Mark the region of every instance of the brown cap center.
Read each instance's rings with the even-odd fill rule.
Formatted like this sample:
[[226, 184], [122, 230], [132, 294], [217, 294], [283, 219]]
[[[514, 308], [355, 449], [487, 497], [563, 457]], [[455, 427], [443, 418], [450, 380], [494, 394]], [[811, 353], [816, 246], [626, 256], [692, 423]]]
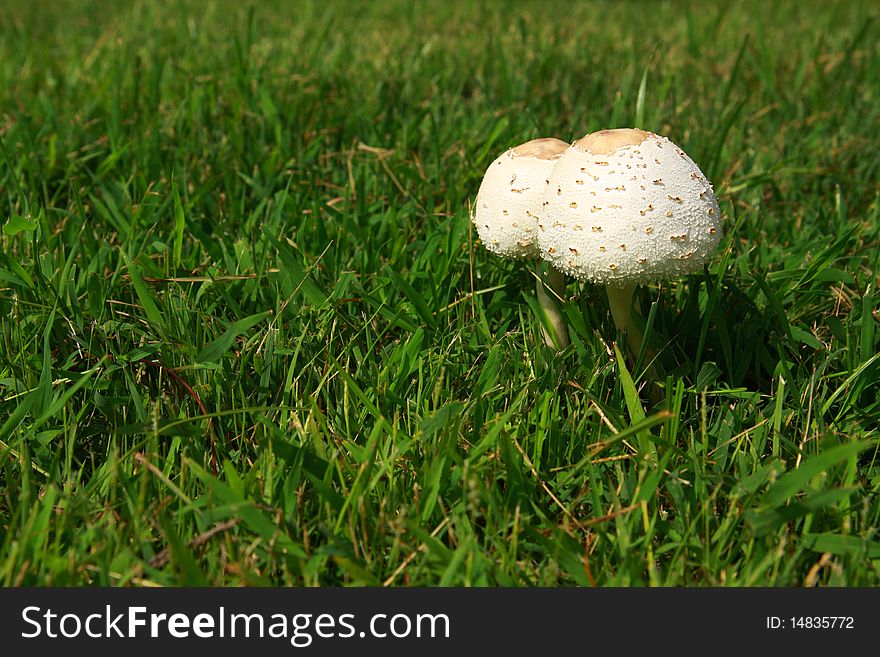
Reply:
[[581, 150], [596, 154], [609, 154], [624, 146], [637, 145], [649, 137], [651, 133], [638, 129], [622, 128], [618, 129], [602, 130], [588, 134], [576, 142], [574, 146]]
[[571, 145], [556, 138], [539, 138], [527, 142], [511, 149], [516, 156], [527, 156], [547, 160], [551, 160], [560, 156]]

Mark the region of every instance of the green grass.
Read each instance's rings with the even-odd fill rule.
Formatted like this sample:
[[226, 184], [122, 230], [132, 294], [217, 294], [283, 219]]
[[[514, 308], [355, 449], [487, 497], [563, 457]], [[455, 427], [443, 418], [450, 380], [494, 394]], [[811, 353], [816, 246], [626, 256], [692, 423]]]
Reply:
[[[879, 341], [880, 21], [868, 2], [568, 3], [252, 2], [60, 2], [40, 9], [18, 0], [0, 15], [0, 584], [425, 585], [880, 585]], [[533, 303], [534, 271], [494, 257], [475, 242], [467, 214], [486, 166], [507, 147], [541, 135], [573, 140], [594, 129], [632, 125], [664, 133], [688, 152], [716, 184], [726, 225], [719, 253], [702, 274], [644, 289], [641, 302], [665, 376], [651, 396], [650, 363], [622, 361], [602, 291], [572, 281], [566, 308], [573, 345], [558, 356], [543, 345]]]

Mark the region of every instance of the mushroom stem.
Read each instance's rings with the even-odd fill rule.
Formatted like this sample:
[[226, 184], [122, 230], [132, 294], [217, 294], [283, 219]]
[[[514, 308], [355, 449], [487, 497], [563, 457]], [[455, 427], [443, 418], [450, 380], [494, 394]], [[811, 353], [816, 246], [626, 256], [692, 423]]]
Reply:
[[643, 332], [633, 320], [633, 314], [632, 309], [635, 284], [629, 283], [621, 287], [607, 284], [606, 289], [612, 316], [619, 331], [625, 333], [634, 359], [638, 356], [643, 340]]
[[[563, 351], [569, 344], [567, 326], [559, 305], [564, 296], [566, 283], [564, 274], [550, 265], [542, 264], [540, 268], [541, 275], [536, 284], [537, 298], [547, 320], [550, 331], [542, 324], [542, 334], [546, 345]], [[545, 288], [549, 288], [549, 294]]]

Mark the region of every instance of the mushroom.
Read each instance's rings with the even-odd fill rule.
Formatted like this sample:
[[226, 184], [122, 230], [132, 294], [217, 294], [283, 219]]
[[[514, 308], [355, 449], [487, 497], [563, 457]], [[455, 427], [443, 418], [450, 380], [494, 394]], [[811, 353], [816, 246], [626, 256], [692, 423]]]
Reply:
[[618, 329], [626, 334], [634, 355], [641, 349], [642, 332], [632, 319], [632, 302], [635, 285], [679, 276], [697, 270], [716, 248], [721, 236], [721, 221], [718, 203], [711, 184], [698, 167], [680, 148], [664, 137], [638, 129], [613, 129], [591, 133], [574, 143], [558, 160], [549, 180], [543, 203], [543, 220], [547, 229], [539, 233], [538, 242], [542, 257], [565, 274], [605, 286], [612, 315]]
[[[494, 160], [485, 173], [476, 198], [472, 218], [480, 238], [488, 250], [503, 257], [514, 259], [539, 259], [540, 255], [537, 239], [538, 234], [548, 228], [546, 222], [540, 220], [542, 200], [552, 171], [560, 155], [569, 148], [569, 144], [555, 138], [542, 138], [530, 141], [510, 149]], [[551, 295], [562, 299], [565, 287], [565, 277], [558, 269], [544, 265], [536, 285], [537, 297], [552, 330], [552, 335], [542, 327], [545, 344], [562, 348], [568, 346], [568, 336], [565, 323], [558, 305]], [[549, 295], [544, 287], [548, 287], [553, 291]]]

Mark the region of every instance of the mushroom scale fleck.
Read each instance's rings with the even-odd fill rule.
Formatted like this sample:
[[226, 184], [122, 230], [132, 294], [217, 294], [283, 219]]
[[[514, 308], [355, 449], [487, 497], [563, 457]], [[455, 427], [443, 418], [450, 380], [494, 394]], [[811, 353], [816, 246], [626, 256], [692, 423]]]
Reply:
[[569, 148], [569, 144], [553, 137], [533, 140], [508, 150], [499, 157], [488, 167], [478, 192], [473, 213], [473, 220], [480, 238], [486, 248], [500, 256], [517, 259], [539, 257], [539, 252], [536, 239], [542, 200], [548, 179], [560, 155]]
[[577, 141], [556, 161], [543, 200], [542, 227], [538, 232], [538, 242], [542, 257], [564, 273], [580, 279], [612, 286], [624, 286], [675, 277], [698, 269], [718, 245], [721, 235], [720, 211], [712, 186], [697, 165], [677, 146], [666, 138], [649, 132], [633, 129], [615, 129], [592, 133]]

